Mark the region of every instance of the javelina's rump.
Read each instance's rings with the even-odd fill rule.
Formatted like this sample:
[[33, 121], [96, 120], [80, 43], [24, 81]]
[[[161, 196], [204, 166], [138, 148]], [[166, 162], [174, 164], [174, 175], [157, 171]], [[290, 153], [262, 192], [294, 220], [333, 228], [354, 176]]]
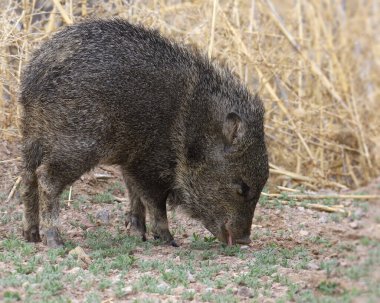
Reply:
[[156, 32], [132, 25], [122, 20], [102, 21], [98, 20], [67, 27], [41, 46], [22, 74], [20, 103], [23, 107], [22, 127], [24, 172], [22, 197], [24, 204], [23, 235], [29, 241], [40, 241], [40, 225], [42, 238], [49, 246], [61, 245], [62, 241], [58, 230], [59, 196], [63, 189], [99, 163], [119, 164], [128, 187], [131, 204], [127, 219], [132, 229], [145, 239], [145, 215], [147, 210], [151, 218], [153, 235], [165, 241], [175, 243], [169, 230], [166, 212], [166, 202], [168, 194], [192, 216], [198, 219], [219, 239], [230, 244], [248, 242], [254, 210], [261, 191], [268, 177], [268, 166], [263, 127], [264, 108], [258, 97], [251, 96], [244, 86], [226, 69], [217, 67], [197, 52], [191, 51], [164, 38]]

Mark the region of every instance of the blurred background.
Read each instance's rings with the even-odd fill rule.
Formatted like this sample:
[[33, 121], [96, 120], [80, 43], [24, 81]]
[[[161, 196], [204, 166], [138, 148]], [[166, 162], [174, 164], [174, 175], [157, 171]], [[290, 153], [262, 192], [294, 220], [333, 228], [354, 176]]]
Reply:
[[7, 1], [2, 0], [0, 5], [0, 136], [3, 144], [16, 144], [20, 141], [19, 122], [19, 109], [17, 103], [20, 73], [34, 49], [63, 26], [89, 18], [104, 18], [119, 17], [160, 30], [163, 34], [191, 47], [196, 47], [213, 59], [228, 65], [247, 85], [253, 93], [260, 93], [266, 108], [266, 134], [271, 164], [271, 183], [292, 188], [301, 186], [310, 189], [330, 188], [337, 190], [362, 186], [379, 174], [380, 166], [380, 85], [380, 3], [375, 0], [334, 1], [330, 0], [313, 1], [295, 0], [197, 0], [191, 1], [169, 0], [97, 0], [39, 0]]

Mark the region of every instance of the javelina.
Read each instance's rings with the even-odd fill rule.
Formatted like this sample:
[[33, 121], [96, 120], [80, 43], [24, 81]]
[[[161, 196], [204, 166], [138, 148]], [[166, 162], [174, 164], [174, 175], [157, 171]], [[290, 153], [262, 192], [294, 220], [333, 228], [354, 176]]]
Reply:
[[22, 74], [20, 101], [23, 108], [22, 124], [24, 169], [22, 198], [24, 203], [23, 234], [27, 241], [44, 241], [49, 246], [63, 245], [59, 232], [59, 196], [63, 189], [99, 163], [119, 164], [129, 190], [131, 208], [126, 221], [145, 239], [145, 219], [146, 209], [151, 216], [153, 235], [175, 245], [168, 227], [166, 201], [169, 194], [193, 217], [197, 218], [220, 240], [229, 244], [249, 242], [250, 229], [256, 204], [268, 176], [268, 165], [263, 126], [264, 109], [259, 97], [251, 95], [227, 68], [218, 67], [198, 52], [179, 45], [161, 36], [158, 32], [134, 25], [122, 20], [95, 20], [67, 27], [47, 41], [35, 53]]

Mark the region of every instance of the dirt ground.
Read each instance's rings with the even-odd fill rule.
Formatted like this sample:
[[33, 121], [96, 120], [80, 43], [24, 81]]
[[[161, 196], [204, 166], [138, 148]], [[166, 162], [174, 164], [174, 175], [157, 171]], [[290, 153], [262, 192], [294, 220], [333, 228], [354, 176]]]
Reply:
[[[180, 248], [163, 245], [149, 237], [147, 242], [128, 236], [128, 231], [124, 224], [124, 213], [128, 205], [127, 194], [117, 167], [100, 166], [84, 176], [62, 194], [61, 205], [62, 233], [66, 243], [63, 249], [49, 250], [40, 243], [34, 244], [24, 242], [21, 237], [22, 206], [17, 190], [10, 202], [4, 203], [19, 175], [19, 148], [17, 143], [0, 142], [0, 302], [24, 301], [29, 302], [173, 302], [180, 301], [219, 302], [380, 302], [380, 200], [342, 200], [324, 199], [316, 202], [327, 205], [343, 205], [345, 214], [316, 211], [307, 208], [308, 200], [301, 207], [288, 199], [288, 205], [262, 198], [258, 204], [252, 228], [252, 245], [227, 247], [215, 240], [210, 233], [197, 222], [186, 217], [178, 210], [171, 210], [169, 214], [170, 227]], [[380, 194], [380, 177], [369, 185], [353, 192], [359, 194]], [[76, 254], [71, 251], [78, 246], [83, 249]]]

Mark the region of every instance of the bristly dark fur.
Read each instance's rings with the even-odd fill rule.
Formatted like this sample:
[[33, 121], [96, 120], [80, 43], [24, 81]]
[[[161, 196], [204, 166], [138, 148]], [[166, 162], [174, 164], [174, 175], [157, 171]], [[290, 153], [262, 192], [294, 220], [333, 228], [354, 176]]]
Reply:
[[[147, 209], [151, 217], [153, 234], [168, 242], [174, 241], [168, 229], [166, 213], [166, 201], [169, 194], [193, 216], [197, 218], [223, 242], [230, 236], [237, 242], [248, 237], [256, 203], [268, 176], [268, 163], [263, 130], [264, 108], [259, 98], [252, 95], [228, 69], [219, 67], [198, 52], [184, 47], [163, 37], [156, 31], [116, 19], [91, 21], [67, 27], [55, 35], [37, 50], [22, 74], [20, 102], [23, 108], [22, 124], [24, 169], [23, 180], [23, 199], [25, 207], [23, 223], [24, 237], [30, 241], [40, 241], [39, 224], [44, 240], [50, 247], [63, 244], [58, 229], [59, 195], [64, 188], [99, 163], [116, 164], [120, 165], [129, 190], [131, 206], [127, 219], [133, 230], [145, 238], [145, 214]], [[249, 191], [241, 192], [242, 186]]]

